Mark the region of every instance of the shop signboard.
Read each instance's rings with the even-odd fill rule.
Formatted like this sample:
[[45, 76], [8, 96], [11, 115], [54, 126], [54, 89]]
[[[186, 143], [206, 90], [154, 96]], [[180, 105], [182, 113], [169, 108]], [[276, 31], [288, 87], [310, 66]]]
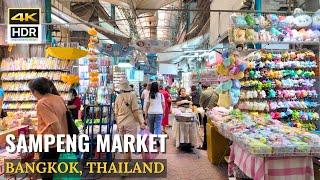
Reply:
[[104, 52], [105, 53], [109, 56], [114, 57], [125, 57], [131, 55], [132, 55], [133, 49], [131, 46], [125, 46], [118, 44], [102, 44], [102, 45], [99, 49], [100, 52]]
[[41, 9], [39, 8], [9, 8], [8, 11], [8, 21], [7, 38], [7, 42], [10, 44], [37, 44], [41, 43], [42, 38], [41, 25]]
[[142, 52], [147, 53], [155, 53], [160, 52], [170, 47], [171, 43], [170, 41], [156, 40], [135, 40], [137, 41], [132, 41], [131, 46], [132, 46], [136, 49]]

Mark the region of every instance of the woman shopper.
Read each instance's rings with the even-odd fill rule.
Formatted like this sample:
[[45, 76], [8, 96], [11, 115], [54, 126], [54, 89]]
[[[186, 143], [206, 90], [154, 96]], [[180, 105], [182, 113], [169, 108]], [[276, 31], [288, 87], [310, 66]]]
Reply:
[[165, 88], [161, 87], [160, 89], [160, 93], [163, 95], [165, 103], [164, 113], [161, 124], [163, 129], [162, 130], [166, 135], [167, 133], [166, 128], [169, 124], [169, 118], [171, 103], [171, 98], [169, 93]]
[[[122, 80], [119, 84], [119, 88], [121, 92], [121, 94], [120, 94], [116, 97], [114, 110], [115, 114], [116, 121], [118, 129], [120, 135], [130, 134], [136, 136], [138, 127], [140, 126], [141, 130], [145, 128], [144, 120], [138, 104], [136, 95], [132, 93], [132, 89], [129, 85], [129, 82], [126, 80]], [[131, 152], [127, 152], [129, 153], [124, 154], [124, 159], [131, 161]]]
[[[150, 129], [150, 132], [156, 135], [160, 135], [161, 133], [161, 124], [162, 118], [164, 114], [165, 106], [165, 101], [163, 96], [159, 91], [159, 86], [157, 82], [154, 82], [151, 84], [149, 96], [145, 99], [146, 106], [145, 111], [146, 116], [148, 120], [148, 125]], [[159, 142], [157, 144], [159, 147]]]
[[69, 93], [71, 98], [68, 102], [68, 106], [67, 106], [68, 108], [71, 112], [74, 119], [78, 119], [79, 117], [79, 113], [81, 106], [81, 101], [80, 97], [78, 97], [77, 91], [73, 88], [72, 87], [69, 91]]
[[[52, 135], [56, 136], [58, 134], [68, 134], [68, 126], [66, 116], [66, 112], [67, 110], [62, 97], [55, 95], [51, 94], [52, 92], [52, 87], [49, 80], [45, 78], [41, 77], [30, 81], [28, 85], [31, 92], [37, 100], [36, 109], [37, 113], [38, 123], [37, 134], [46, 135]], [[46, 161], [57, 162], [60, 154], [57, 150], [56, 145], [51, 145], [48, 152], [41, 152], [39, 161]], [[43, 179], [53, 179], [53, 174], [42, 174]]]
[[180, 88], [179, 93], [178, 91], [179, 97], [178, 95], [177, 101], [176, 103], [178, 107], [191, 108], [192, 108], [192, 103], [191, 98], [187, 95], [186, 90], [185, 88]]

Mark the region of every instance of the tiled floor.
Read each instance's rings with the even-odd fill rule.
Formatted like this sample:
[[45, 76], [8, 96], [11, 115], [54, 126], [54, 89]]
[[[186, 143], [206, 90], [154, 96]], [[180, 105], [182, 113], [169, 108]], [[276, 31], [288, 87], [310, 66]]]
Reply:
[[[167, 142], [167, 152], [164, 154], [159, 154], [156, 159], [167, 159], [167, 178], [106, 178], [104, 177], [99, 179], [139, 179], [157, 179], [180, 180], [195, 180], [193, 179], [202, 180], [223, 180], [228, 179], [226, 169], [226, 167], [220, 167], [212, 165], [208, 160], [206, 151], [196, 150], [196, 154], [184, 153], [178, 150], [174, 146], [174, 140], [171, 135], [171, 130], [169, 130], [169, 138]], [[138, 156], [134, 158], [139, 158]]]

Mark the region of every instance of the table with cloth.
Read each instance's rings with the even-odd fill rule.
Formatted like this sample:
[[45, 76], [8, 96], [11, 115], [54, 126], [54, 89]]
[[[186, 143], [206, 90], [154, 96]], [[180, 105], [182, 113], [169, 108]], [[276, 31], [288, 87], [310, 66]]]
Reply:
[[[220, 108], [215, 108], [208, 114], [212, 120], [212, 124], [216, 127], [218, 132], [223, 136], [232, 141], [232, 145], [230, 147], [230, 154], [228, 163], [228, 172], [231, 176], [235, 170], [239, 168], [245, 175], [256, 180], [285, 179], [314, 180], [313, 157], [320, 154], [319, 150], [320, 146], [319, 143], [320, 137], [312, 133], [301, 131], [296, 128], [289, 127], [282, 124], [275, 120], [267, 120], [262, 118], [254, 117], [250, 120], [244, 114], [238, 112], [239, 117], [231, 110]], [[290, 135], [297, 136], [289, 140], [290, 145], [276, 144], [272, 140], [275, 136], [283, 134], [283, 139], [290, 137]], [[250, 136], [250, 133], [254, 132], [259, 134], [260, 131], [265, 133], [266, 129], [270, 129], [274, 131], [262, 138], [267, 139], [267, 142], [262, 143], [254, 136]], [[298, 138], [302, 140], [307, 140], [304, 142], [292, 141]]]
[[[197, 146], [198, 144], [199, 137], [198, 126], [199, 123], [197, 114], [192, 112], [191, 109], [177, 108], [173, 108], [172, 110], [175, 117], [172, 127], [173, 131], [173, 135], [175, 139], [175, 147], [179, 147], [181, 143], [189, 143], [193, 146]], [[177, 121], [176, 117], [178, 116], [181, 117], [185, 116], [185, 118], [190, 118], [191, 121]]]

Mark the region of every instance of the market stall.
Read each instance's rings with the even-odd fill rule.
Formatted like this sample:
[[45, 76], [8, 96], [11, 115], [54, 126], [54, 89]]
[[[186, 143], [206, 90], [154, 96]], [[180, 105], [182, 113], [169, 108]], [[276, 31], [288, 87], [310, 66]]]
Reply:
[[[217, 61], [215, 66], [220, 77], [220, 83], [216, 90], [219, 95], [218, 106], [210, 111], [208, 115], [212, 122], [211, 135], [215, 134], [225, 147], [225, 151], [212, 146], [210, 152], [215, 152], [211, 161], [215, 163], [223, 162], [217, 160], [218, 156], [227, 156], [229, 175], [234, 174], [239, 168], [247, 177], [255, 179], [280, 179], [284, 178], [307, 179], [314, 179], [313, 158], [319, 156], [320, 136], [311, 132], [318, 129], [319, 111], [317, 77], [319, 73], [319, 42], [318, 37], [319, 27], [316, 21], [312, 21], [311, 16], [296, 8], [293, 15], [259, 14], [235, 14], [231, 15], [232, 22], [229, 33], [230, 48], [222, 53], [223, 59]], [[251, 47], [255, 43], [268, 43], [268, 45], [262, 45], [265, 49], [244, 49], [249, 43]], [[278, 44], [288, 44], [287, 48], [281, 49]], [[298, 21], [302, 18], [306, 21]], [[231, 145], [229, 148], [226, 142]], [[313, 16], [317, 16], [317, 12]]]
[[187, 146], [190, 147], [197, 147], [199, 144], [199, 130], [198, 126], [199, 124], [199, 120], [197, 114], [192, 111], [192, 109], [186, 108], [175, 108], [173, 109], [174, 119], [172, 129], [173, 129], [173, 133], [175, 140], [175, 146], [178, 148], [182, 149]]
[[276, 120], [270, 118], [270, 116], [258, 116], [253, 114], [243, 113], [238, 110], [233, 110], [222, 108], [214, 108], [209, 114], [213, 124], [217, 129], [219, 133], [233, 142], [231, 149], [229, 161], [229, 173], [231, 174], [235, 166], [239, 167], [248, 177], [256, 179], [264, 179], [286, 177], [290, 176], [299, 177], [301, 179], [313, 179], [313, 156], [319, 156], [320, 152], [320, 138], [319, 136], [300, 129], [287, 126]]

